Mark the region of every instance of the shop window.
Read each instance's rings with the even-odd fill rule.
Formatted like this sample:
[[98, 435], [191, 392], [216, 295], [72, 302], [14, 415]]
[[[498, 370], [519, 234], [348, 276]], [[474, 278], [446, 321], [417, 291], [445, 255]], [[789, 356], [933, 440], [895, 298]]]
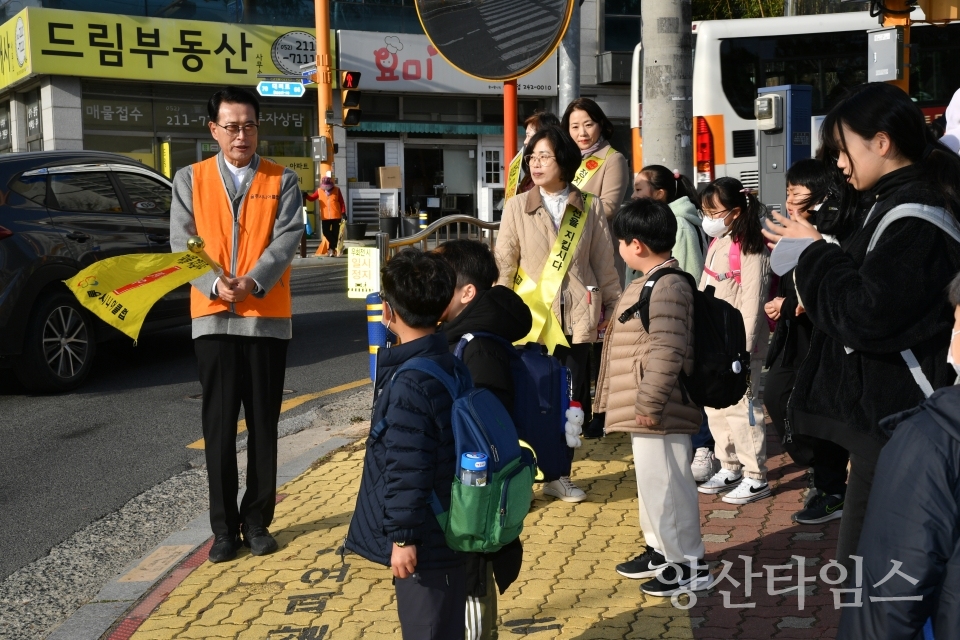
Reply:
[[0, 105], [0, 153], [8, 152], [12, 150], [12, 142], [10, 116], [10, 102], [5, 102]]
[[604, 51], [633, 51], [635, 45], [641, 41], [641, 23], [640, 10], [641, 0], [604, 0]]
[[475, 99], [459, 98], [416, 96], [404, 97], [404, 120], [435, 122], [467, 122], [472, 123], [477, 121], [477, 103]]
[[172, 196], [170, 187], [156, 180], [140, 175], [119, 171], [115, 174], [134, 207], [135, 213], [156, 216], [168, 216], [170, 212]]
[[503, 184], [502, 171], [502, 164], [501, 157], [502, 151], [497, 149], [486, 149], [484, 152], [484, 181], [486, 185]]
[[82, 212], [117, 213], [123, 212], [119, 199], [107, 174], [98, 172], [83, 172], [70, 174], [55, 174], [50, 176], [50, 188], [55, 200], [55, 207], [61, 210]]
[[84, 150], [94, 150], [121, 154], [136, 160], [152, 168], [156, 168], [155, 150], [153, 137], [127, 135], [109, 135], [85, 134], [83, 140]]
[[394, 122], [399, 120], [399, 97], [374, 93], [370, 92], [365, 92], [362, 97], [362, 105], [363, 119], [366, 121], [381, 121]]
[[23, 95], [23, 103], [25, 104], [26, 120], [26, 142], [28, 151], [42, 150], [42, 124], [40, 94], [39, 88], [28, 92]]
[[361, 182], [368, 182], [372, 186], [376, 186], [379, 182], [379, 168], [386, 165], [385, 143], [372, 143], [358, 142], [356, 155], [357, 173], [357, 180]]

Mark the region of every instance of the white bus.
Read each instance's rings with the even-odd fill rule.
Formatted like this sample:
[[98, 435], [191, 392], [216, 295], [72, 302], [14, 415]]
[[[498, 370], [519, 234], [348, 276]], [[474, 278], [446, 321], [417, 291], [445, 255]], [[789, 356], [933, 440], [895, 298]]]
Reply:
[[[824, 115], [847, 88], [866, 81], [867, 51], [867, 30], [879, 28], [878, 19], [865, 12], [808, 16], [710, 21], [694, 23], [693, 126], [695, 183], [699, 186], [723, 175], [738, 178], [749, 188], [758, 188], [757, 135], [753, 107], [758, 87], [790, 84], [812, 85], [812, 112], [814, 117]], [[910, 94], [929, 119], [942, 114], [954, 93], [960, 86], [960, 22], [945, 26], [915, 25], [911, 28]], [[633, 79], [639, 84], [639, 55], [635, 53]], [[634, 148], [635, 171], [639, 170], [640, 149]], [[641, 140], [636, 129], [633, 136], [636, 146]], [[638, 126], [638, 118], [634, 115], [632, 126]], [[638, 104], [633, 111], [639, 113]]]

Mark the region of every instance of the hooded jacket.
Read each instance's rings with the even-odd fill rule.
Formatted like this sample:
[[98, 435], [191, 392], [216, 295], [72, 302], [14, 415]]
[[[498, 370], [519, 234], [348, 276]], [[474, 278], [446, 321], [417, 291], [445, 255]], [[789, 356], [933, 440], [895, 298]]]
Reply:
[[[497, 286], [485, 291], [478, 291], [477, 296], [451, 321], [440, 327], [446, 336], [450, 351], [453, 352], [464, 334], [483, 332], [497, 335], [512, 343], [521, 339], [531, 330], [532, 318], [529, 309], [515, 292], [503, 286]], [[511, 413], [513, 409], [515, 394], [509, 356], [501, 343], [488, 338], [476, 337], [468, 343], [461, 357], [469, 371], [476, 387], [489, 389]], [[467, 567], [467, 593], [479, 597], [488, 592], [486, 562], [492, 562], [495, 580], [501, 594], [515, 581], [521, 569], [523, 548], [519, 538], [493, 554], [468, 554]]]
[[[938, 639], [957, 638], [960, 631], [960, 466], [960, 387], [954, 386], [938, 391], [913, 410], [884, 421], [883, 428], [892, 438], [881, 454], [877, 465], [857, 554], [863, 558], [862, 607], [843, 608], [837, 637], [843, 639], [882, 638], [886, 640], [913, 640], [922, 636], [922, 628], [927, 618], [933, 618], [933, 634]], [[878, 585], [895, 566], [892, 561], [903, 563], [899, 571], [918, 582], [914, 585], [898, 574]], [[920, 601], [896, 600], [871, 601], [871, 598], [898, 598], [922, 596]]]
[[[464, 334], [482, 332], [497, 335], [512, 343], [521, 340], [529, 333], [532, 323], [530, 310], [516, 293], [506, 287], [496, 286], [486, 291], [478, 291], [476, 297], [461, 312], [456, 318], [440, 327], [446, 336], [451, 352], [455, 349]], [[489, 389], [501, 402], [508, 412], [512, 412], [514, 404], [514, 388], [510, 366], [510, 359], [500, 342], [491, 339], [480, 337], [470, 341], [463, 352], [462, 360], [470, 372], [476, 387]]]
[[[636, 433], [660, 435], [697, 433], [702, 421], [701, 411], [681, 390], [679, 377], [681, 370], [691, 374], [693, 369], [694, 339], [693, 293], [687, 280], [680, 275], [668, 274], [661, 277], [651, 293], [649, 308], [649, 334], [638, 317], [631, 317], [624, 323], [619, 322], [618, 317], [636, 303], [650, 275], [665, 267], [678, 268], [677, 260], [671, 259], [628, 286], [607, 329], [597, 386], [596, 412], [606, 412], [605, 432], [623, 431]], [[641, 427], [636, 422], [637, 414], [656, 419], [657, 423], [654, 427]]]
[[463, 366], [449, 353], [446, 336], [438, 333], [379, 352], [371, 435], [367, 441], [360, 488], [344, 547], [372, 561], [389, 567], [393, 542], [405, 541], [417, 543], [417, 568], [436, 569], [462, 565], [466, 555], [451, 550], [446, 544], [444, 534], [429, 504], [429, 496], [435, 491], [444, 509], [449, 510], [452, 481], [458, 467], [451, 418], [453, 400], [441, 382], [419, 371], [405, 372], [394, 379], [394, 375], [403, 364], [415, 357], [429, 357], [451, 375]]
[[683, 196], [668, 204], [677, 219], [677, 229], [676, 240], [672, 253], [673, 257], [679, 262], [679, 268], [699, 280], [703, 271], [706, 249], [708, 245], [706, 236], [702, 229], [702, 220], [699, 212], [687, 196]]
[[944, 136], [939, 141], [956, 153], [960, 154], [960, 90], [957, 90], [953, 96], [945, 112], [945, 116], [946, 124]]
[[[584, 220], [583, 234], [572, 257], [571, 262], [552, 304], [552, 309], [557, 318], [561, 320], [564, 334], [573, 338], [573, 344], [596, 342], [601, 309], [605, 309], [607, 318], [611, 317], [622, 290], [613, 257], [611, 234], [599, 200], [595, 199]], [[497, 239], [495, 253], [500, 273], [498, 284], [512, 288], [519, 266], [535, 281], [539, 280], [559, 234], [550, 215], [543, 204], [539, 189], [533, 189], [529, 192], [516, 195], [507, 202]], [[581, 210], [584, 206], [582, 193], [571, 184], [567, 203]], [[595, 287], [600, 290], [588, 295], [587, 287]]]
[[934, 225], [918, 219], [902, 219], [889, 227], [870, 254], [865, 251], [882, 217], [898, 204], [915, 203], [944, 207], [947, 203], [941, 189], [927, 179], [923, 167], [912, 165], [885, 175], [869, 194], [876, 206], [861, 228], [845, 240], [843, 248], [825, 241], [815, 242], [802, 253], [794, 274], [799, 298], [815, 327], [808, 354], [801, 365], [790, 404], [791, 422], [799, 433], [828, 439], [859, 455], [876, 455], [889, 436], [878, 427], [882, 419], [917, 406], [925, 398], [899, 353], [910, 348], [934, 389], [952, 385], [957, 375], [946, 360], [954, 313], [947, 301], [946, 288], [960, 269], [960, 246]]

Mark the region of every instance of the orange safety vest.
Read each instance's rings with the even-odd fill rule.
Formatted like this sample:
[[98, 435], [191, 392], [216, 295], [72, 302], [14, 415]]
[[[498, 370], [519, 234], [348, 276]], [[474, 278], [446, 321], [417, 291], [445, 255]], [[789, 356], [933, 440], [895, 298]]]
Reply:
[[335, 186], [328, 195], [322, 188], [317, 190], [318, 200], [322, 220], [339, 220], [343, 218], [343, 213], [340, 202], [342, 195], [338, 187]]
[[[232, 209], [220, 171], [217, 156], [193, 165], [193, 209], [197, 233], [204, 240], [206, 252], [229, 273], [236, 257], [235, 273], [243, 275], [250, 272], [270, 243], [279, 205], [283, 167], [266, 159], [261, 159], [239, 212], [238, 246], [233, 248], [234, 222]], [[191, 288], [191, 316], [196, 318], [226, 311], [245, 317], [291, 318], [290, 266], [283, 275], [264, 297], [258, 298], [251, 294], [243, 302], [231, 304], [219, 299], [210, 299], [208, 293]]]

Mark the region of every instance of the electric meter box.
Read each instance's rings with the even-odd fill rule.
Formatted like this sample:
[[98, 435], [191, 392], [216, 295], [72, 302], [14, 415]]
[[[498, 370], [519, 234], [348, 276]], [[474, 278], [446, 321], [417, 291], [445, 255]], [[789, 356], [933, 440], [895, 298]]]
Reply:
[[759, 171], [759, 200], [770, 208], [785, 214], [786, 190], [786, 170], [797, 161], [811, 158], [811, 111], [812, 87], [808, 85], [783, 85], [759, 88], [754, 110], [757, 116]]

